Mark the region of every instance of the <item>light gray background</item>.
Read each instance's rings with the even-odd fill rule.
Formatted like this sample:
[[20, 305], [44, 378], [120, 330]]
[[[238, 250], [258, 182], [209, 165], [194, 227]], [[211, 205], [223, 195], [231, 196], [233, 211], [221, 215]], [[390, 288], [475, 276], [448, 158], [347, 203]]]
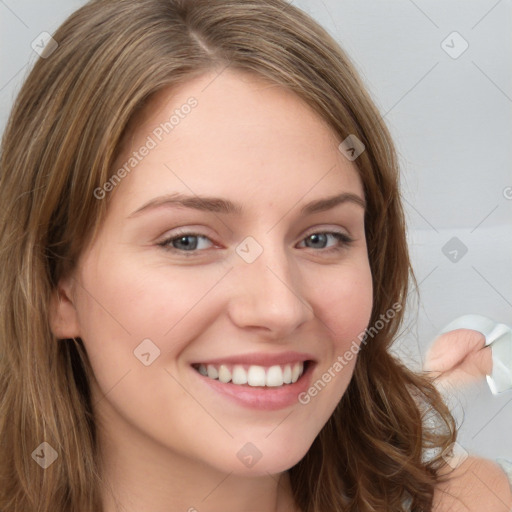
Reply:
[[[420, 368], [427, 347], [440, 329], [457, 316], [476, 312], [512, 326], [512, 187], [512, 109], [512, 6], [510, 0], [396, 0], [384, 2], [377, 0], [295, 0], [295, 4], [311, 14], [335, 37], [353, 60], [394, 137], [402, 168], [403, 192], [408, 219], [410, 248], [419, 285], [420, 304], [412, 300], [407, 323], [409, 329], [397, 342], [397, 352], [414, 367]], [[53, 33], [63, 20], [84, 2], [76, 0], [0, 0], [0, 132], [3, 128], [15, 95], [37, 56], [31, 49], [31, 42], [43, 31]], [[457, 417], [463, 421], [459, 443], [468, 451], [488, 458], [506, 457], [512, 460], [512, 391], [495, 397], [484, 382], [449, 398]], [[443, 51], [441, 43], [456, 30], [470, 45], [456, 60]], [[467, 253], [454, 263], [441, 250], [453, 236], [467, 247]], [[459, 42], [447, 42], [457, 50]]]

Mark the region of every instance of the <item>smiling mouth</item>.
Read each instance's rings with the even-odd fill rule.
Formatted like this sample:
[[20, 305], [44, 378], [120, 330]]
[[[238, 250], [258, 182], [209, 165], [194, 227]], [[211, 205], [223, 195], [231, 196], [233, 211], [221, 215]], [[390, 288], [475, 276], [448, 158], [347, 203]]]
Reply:
[[265, 366], [255, 365], [231, 364], [204, 364], [198, 363], [191, 365], [194, 369], [203, 376], [210, 379], [239, 386], [270, 388], [282, 387], [296, 383], [305, 372], [313, 361], [306, 360], [282, 365]]

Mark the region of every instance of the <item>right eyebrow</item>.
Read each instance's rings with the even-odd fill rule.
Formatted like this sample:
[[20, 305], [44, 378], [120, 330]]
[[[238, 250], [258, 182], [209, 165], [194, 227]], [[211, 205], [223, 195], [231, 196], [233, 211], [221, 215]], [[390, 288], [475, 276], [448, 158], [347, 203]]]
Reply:
[[[175, 206], [194, 209], [204, 211], [234, 215], [240, 215], [244, 212], [242, 205], [223, 198], [204, 196], [192, 196], [176, 193], [157, 197], [149, 201], [130, 214], [128, 218], [134, 217], [145, 211], [166, 206]], [[352, 203], [360, 206], [365, 210], [366, 204], [363, 198], [356, 194], [350, 193], [343, 193], [337, 195], [315, 200], [303, 206], [300, 211], [302, 215], [307, 215], [326, 211], [345, 203]]]
[[243, 210], [242, 206], [225, 199], [221, 198], [202, 196], [190, 196], [178, 193], [155, 197], [133, 212], [127, 217], [131, 218], [145, 211], [150, 210], [164, 206], [174, 206], [194, 209], [203, 211], [219, 213], [240, 215]]

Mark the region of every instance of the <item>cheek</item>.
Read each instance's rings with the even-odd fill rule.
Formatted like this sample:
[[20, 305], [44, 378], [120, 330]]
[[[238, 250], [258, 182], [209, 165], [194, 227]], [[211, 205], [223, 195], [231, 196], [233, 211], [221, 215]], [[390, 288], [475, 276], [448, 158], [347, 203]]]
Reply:
[[364, 332], [370, 320], [373, 302], [373, 295], [371, 271], [368, 264], [364, 261], [354, 266], [348, 266], [337, 273], [333, 273], [330, 279], [326, 276], [322, 281], [322, 286], [315, 285], [318, 292], [315, 302], [318, 307], [317, 315], [324, 323], [332, 337], [333, 345], [337, 352], [345, 349]]
[[323, 355], [322, 362], [318, 367], [311, 386], [299, 400], [302, 404], [315, 409], [315, 414], [311, 416], [314, 427], [319, 430], [330, 416], [349, 385], [357, 359], [360, 344], [371, 317], [373, 302], [373, 292], [371, 270], [364, 260], [353, 265], [348, 265], [332, 274], [330, 280], [326, 275], [322, 280], [318, 279], [314, 288], [318, 292], [310, 299], [316, 306], [316, 315], [322, 324], [323, 331], [330, 341], [323, 343]]
[[[222, 269], [207, 273], [185, 267], [176, 269], [145, 267], [141, 270], [141, 264], [126, 258], [117, 258], [117, 265], [108, 267], [104, 263], [93, 266], [85, 264], [79, 279], [81, 284], [78, 288], [78, 308], [81, 333], [97, 378], [107, 387], [129, 369], [139, 369], [141, 362], [137, 357], [139, 346], [149, 349], [151, 359], [160, 364], [174, 360], [185, 347], [187, 340], [192, 339], [203, 331], [211, 320], [208, 315], [209, 311], [203, 307], [205, 297], [224, 274]], [[201, 315], [194, 314], [201, 309]]]
[[[170, 330], [196, 306], [223, 274], [222, 270], [206, 272], [189, 267], [172, 267], [161, 265], [143, 265], [138, 258], [129, 258], [119, 255], [114, 266], [98, 265], [94, 268], [85, 266], [80, 278], [83, 288], [81, 310], [88, 314], [102, 318], [102, 324], [120, 332], [129, 333], [134, 339], [151, 334], [160, 337]], [[87, 320], [82, 323], [91, 325]]]
[[[168, 439], [168, 424], [188, 423], [179, 431], [184, 432], [194, 423], [201, 424], [204, 413], [172, 375], [176, 375], [176, 363], [189, 343], [207, 329], [216, 316], [205, 297], [224, 274], [223, 270], [207, 273], [185, 268], [170, 269], [148, 267], [143, 269], [126, 258], [108, 272], [96, 272], [85, 266], [80, 278], [83, 286], [79, 294], [79, 303], [81, 333], [98, 386], [95, 390], [99, 396], [108, 394], [108, 405], [103, 401], [100, 413], [109, 418], [111, 407], [130, 424], [138, 425], [157, 438]], [[180, 403], [181, 420], [176, 418], [170, 404]], [[155, 422], [153, 418], [162, 418], [161, 422]]]

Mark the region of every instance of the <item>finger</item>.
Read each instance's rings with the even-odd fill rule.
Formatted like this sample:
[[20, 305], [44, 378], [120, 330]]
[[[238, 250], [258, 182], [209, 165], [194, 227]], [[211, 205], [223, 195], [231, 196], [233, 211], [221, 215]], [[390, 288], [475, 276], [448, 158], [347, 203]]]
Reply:
[[461, 388], [474, 383], [481, 381], [484, 377], [492, 372], [492, 354], [490, 346], [484, 348], [472, 353], [460, 364], [451, 370], [443, 372], [431, 372], [430, 376], [435, 380], [435, 384], [444, 388]]
[[437, 337], [427, 353], [424, 368], [427, 371], [436, 371], [443, 372], [451, 370], [460, 364], [468, 355], [481, 349], [485, 346], [485, 336], [481, 333], [477, 331], [466, 329], [459, 329], [449, 332]]
[[483, 378], [487, 375], [491, 375], [493, 363], [492, 362], [492, 351], [490, 346], [486, 346], [470, 354], [466, 360], [460, 365], [466, 367], [467, 367], [467, 371], [478, 376], [479, 378]]

